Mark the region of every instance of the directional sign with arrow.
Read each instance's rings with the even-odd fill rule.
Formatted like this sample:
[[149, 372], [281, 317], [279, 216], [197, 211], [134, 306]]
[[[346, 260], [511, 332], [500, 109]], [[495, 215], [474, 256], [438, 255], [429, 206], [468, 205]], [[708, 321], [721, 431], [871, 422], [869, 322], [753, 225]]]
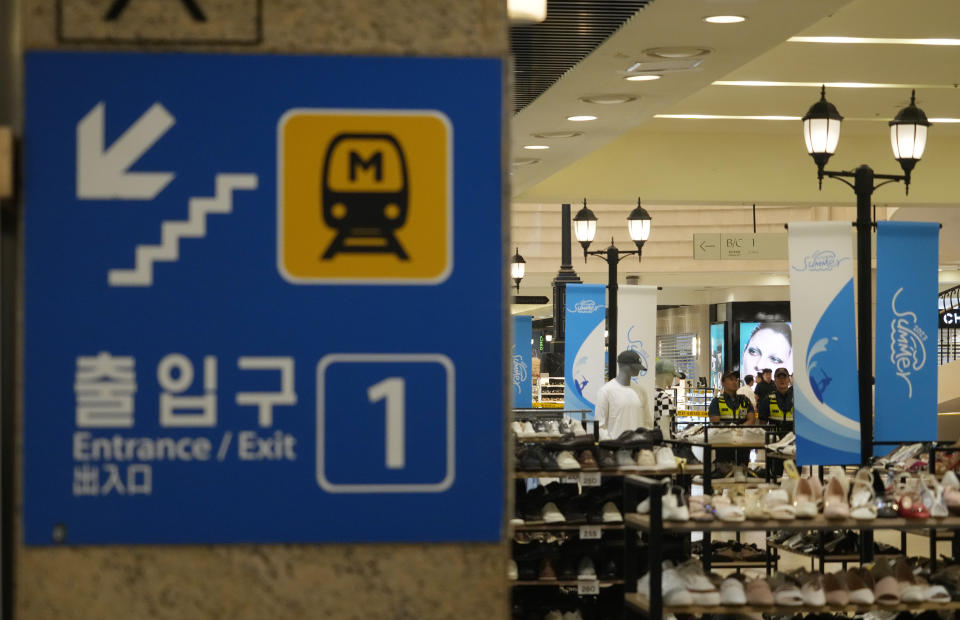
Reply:
[[129, 168], [139, 160], [175, 123], [174, 117], [159, 103], [155, 103], [108, 148], [104, 149], [105, 115], [105, 102], [100, 102], [77, 123], [76, 180], [77, 199], [94, 200], [153, 200], [176, 176], [171, 172], [130, 172]]
[[721, 235], [718, 233], [695, 233], [693, 243], [693, 259], [721, 259], [720, 251]]

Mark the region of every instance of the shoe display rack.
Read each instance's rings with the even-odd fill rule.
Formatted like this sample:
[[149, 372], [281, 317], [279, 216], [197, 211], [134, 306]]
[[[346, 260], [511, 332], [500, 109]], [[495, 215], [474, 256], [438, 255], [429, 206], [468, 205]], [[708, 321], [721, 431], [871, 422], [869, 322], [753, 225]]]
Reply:
[[[577, 613], [586, 620], [603, 616], [601, 599], [619, 609], [617, 602], [622, 597], [623, 525], [622, 516], [622, 479], [626, 472], [605, 470], [583, 465], [578, 470], [562, 470], [554, 458], [544, 458], [551, 469], [533, 470], [514, 469], [517, 513], [510, 526], [514, 560], [518, 571], [512, 580], [514, 615], [545, 617], [554, 609], [562, 609]], [[591, 432], [564, 436], [514, 436], [519, 448], [544, 453], [550, 448], [579, 452], [589, 449], [596, 457], [597, 425], [592, 423]], [[513, 411], [514, 421], [533, 424], [579, 418], [582, 430], [586, 430], [585, 410], [535, 409]], [[596, 509], [612, 499], [618, 504], [617, 522], [604, 522], [602, 512]], [[562, 522], [547, 522], [539, 510], [548, 502], [556, 502]], [[539, 485], [530, 490], [531, 479], [539, 479]], [[562, 403], [562, 378], [559, 378], [560, 398]], [[615, 486], [611, 478], [621, 479]], [[530, 543], [534, 538], [546, 541]]]
[[[698, 521], [665, 522], [662, 518], [662, 505], [666, 486], [663, 481], [647, 477], [632, 476], [625, 479], [625, 505], [633, 505], [642, 494], [649, 498], [650, 514], [627, 513], [624, 518], [626, 527], [624, 576], [625, 584], [625, 609], [628, 617], [662, 618], [667, 614], [703, 615], [757, 613], [791, 616], [808, 612], [829, 613], [865, 612], [879, 607], [853, 604], [841, 606], [752, 606], [748, 605], [726, 606], [665, 606], [662, 599], [661, 581], [665, 535], [697, 532], [734, 531], [802, 530], [817, 531], [843, 529], [870, 531], [883, 529], [903, 531], [937, 529], [948, 530], [960, 537], [960, 517], [954, 516], [932, 519], [878, 518], [866, 522], [853, 519], [828, 519], [821, 515], [807, 519], [785, 520], [747, 520], [740, 522], [713, 521], [707, 522]], [[649, 598], [636, 593], [638, 565], [637, 539], [641, 534], [646, 536], [647, 563], [649, 567]], [[889, 605], [883, 605], [882, 609], [893, 611], [919, 611], [928, 610], [945, 611], [960, 610], [960, 600], [947, 603], [935, 603], [931, 602]]]
[[[514, 611], [537, 614], [549, 608], [556, 589], [566, 597], [574, 594], [582, 600], [577, 609], [588, 620], [595, 617], [609, 617], [612, 602], [614, 618], [622, 614], [623, 588], [624, 536], [623, 511], [636, 509], [623, 503], [623, 478], [638, 473], [639, 465], [628, 467], [610, 467], [601, 456], [601, 450], [609, 450], [592, 434], [559, 437], [515, 437], [521, 452], [517, 460], [530, 462], [529, 454], [550, 451], [592, 452], [594, 459], [588, 467], [581, 458], [579, 470], [561, 470], [559, 457], [541, 459], [558, 467], [546, 470], [516, 469], [514, 473], [517, 511], [510, 527], [517, 573], [512, 583]], [[688, 491], [694, 474], [703, 474], [704, 466], [698, 463], [666, 468], [661, 462], [657, 471], [644, 472], [648, 476], [674, 479]], [[559, 421], [572, 411], [514, 410], [514, 421], [532, 422]], [[602, 508], [608, 502], [616, 503], [617, 512], [609, 523]], [[682, 451], [682, 442], [656, 441], [654, 447], [673, 446], [683, 454], [694, 455]], [[585, 556], [591, 558], [592, 566], [585, 573], [577, 568]], [[531, 538], [548, 542], [530, 544]], [[539, 485], [534, 486], [530, 479], [539, 479]], [[551, 501], [556, 507], [550, 506], [548, 516], [546, 506]], [[654, 431], [650, 435], [659, 439], [659, 433]]]
[[713, 398], [717, 395], [718, 391], [710, 388], [688, 388], [674, 387], [675, 402], [678, 410], [695, 411], [706, 411], [708, 408]]
[[563, 407], [564, 401], [564, 392], [565, 386], [564, 377], [542, 377], [537, 381], [538, 391], [535, 400], [542, 405], [559, 406]]

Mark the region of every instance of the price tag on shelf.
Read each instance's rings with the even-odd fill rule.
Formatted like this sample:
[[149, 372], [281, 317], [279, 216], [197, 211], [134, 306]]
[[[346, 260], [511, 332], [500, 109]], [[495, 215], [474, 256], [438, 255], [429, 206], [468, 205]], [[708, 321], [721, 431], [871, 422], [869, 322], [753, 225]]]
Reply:
[[581, 472], [579, 475], [579, 482], [582, 487], [597, 487], [601, 486], [601, 477], [600, 472]]
[[579, 538], [583, 540], [600, 539], [602, 535], [602, 528], [598, 525], [584, 525], [579, 527]]
[[576, 484], [579, 482], [579, 478], [575, 477], [564, 477], [560, 479], [561, 484]]
[[599, 582], [596, 580], [579, 580], [577, 586], [578, 595], [582, 596], [586, 595], [599, 596]]

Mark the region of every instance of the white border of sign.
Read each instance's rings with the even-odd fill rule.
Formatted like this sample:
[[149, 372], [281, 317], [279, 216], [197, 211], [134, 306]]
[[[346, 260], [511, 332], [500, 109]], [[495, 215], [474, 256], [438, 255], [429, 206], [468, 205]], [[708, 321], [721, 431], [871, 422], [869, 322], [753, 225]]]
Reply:
[[[452, 487], [455, 477], [455, 368], [451, 359], [445, 355], [437, 353], [423, 354], [364, 354], [332, 353], [321, 358], [317, 368], [317, 480], [320, 487], [329, 493], [440, 493]], [[325, 388], [324, 377], [327, 367], [334, 363], [406, 362], [430, 362], [442, 364], [446, 372], [447, 390], [446, 437], [447, 452], [445, 477], [439, 483], [419, 484], [341, 484], [330, 482], [325, 475], [325, 436], [324, 431], [325, 415], [324, 404]]]
[[[276, 177], [277, 193], [277, 229], [276, 233], [277, 245], [277, 270], [288, 283], [302, 285], [409, 285], [413, 284], [426, 285], [437, 285], [446, 281], [453, 271], [454, 253], [453, 243], [454, 217], [453, 192], [454, 179], [453, 134], [454, 128], [448, 116], [439, 110], [344, 109], [329, 108], [292, 108], [283, 113], [277, 125], [277, 173]], [[446, 269], [434, 278], [303, 278], [294, 276], [286, 272], [283, 263], [282, 235], [283, 231], [283, 130], [290, 117], [296, 114], [371, 116], [378, 115], [407, 116], [426, 116], [436, 118], [444, 124], [447, 130], [447, 226], [446, 230], [447, 246]]]

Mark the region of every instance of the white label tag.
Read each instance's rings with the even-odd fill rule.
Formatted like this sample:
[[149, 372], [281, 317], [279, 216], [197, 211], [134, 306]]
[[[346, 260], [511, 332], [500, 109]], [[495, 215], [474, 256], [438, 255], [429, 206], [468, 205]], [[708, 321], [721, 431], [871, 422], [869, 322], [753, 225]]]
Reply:
[[577, 585], [578, 595], [599, 595], [599, 582], [596, 580], [579, 580]]
[[579, 478], [575, 477], [564, 477], [560, 479], [561, 484], [576, 484], [579, 482]]
[[583, 540], [600, 539], [602, 535], [602, 528], [598, 525], [584, 525], [579, 527], [579, 538]]
[[601, 486], [601, 476], [599, 472], [581, 472], [579, 476], [579, 482], [582, 487], [597, 487]]

